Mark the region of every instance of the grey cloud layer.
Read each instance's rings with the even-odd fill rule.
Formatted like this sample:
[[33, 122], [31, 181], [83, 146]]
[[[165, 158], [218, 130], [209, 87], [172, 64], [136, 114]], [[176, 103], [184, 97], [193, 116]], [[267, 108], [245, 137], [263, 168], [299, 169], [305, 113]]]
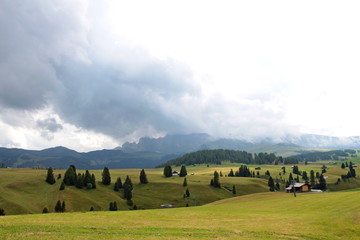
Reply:
[[[142, 50], [125, 44], [120, 44], [102, 29], [101, 16], [88, 16], [93, 10], [93, 6], [89, 5], [91, 11], [87, 11], [87, 1], [6, 1], [1, 1], [0, 6], [0, 45], [0, 105], [6, 109], [16, 109], [20, 111], [31, 111], [51, 107], [64, 120], [79, 127], [106, 134], [115, 138], [121, 138], [136, 132], [139, 136], [151, 134], [151, 131], [169, 133], [180, 133], [201, 132], [235, 134], [242, 131], [252, 133], [260, 130], [249, 127], [258, 123], [269, 130], [272, 124], [264, 121], [264, 114], [268, 120], [276, 118], [271, 112], [266, 110], [260, 105], [246, 104], [238, 105], [215, 97], [205, 104], [201, 100], [201, 88], [192, 81], [192, 73], [187, 67], [175, 61], [162, 61], [155, 59]], [[63, 128], [53, 117], [36, 123], [45, 138], [51, 139], [54, 133]]]

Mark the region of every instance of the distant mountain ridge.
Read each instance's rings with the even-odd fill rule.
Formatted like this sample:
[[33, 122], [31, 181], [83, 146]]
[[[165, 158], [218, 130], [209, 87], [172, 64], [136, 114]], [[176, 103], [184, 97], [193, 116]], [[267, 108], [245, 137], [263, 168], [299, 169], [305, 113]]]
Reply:
[[199, 134], [177, 135], [168, 135], [158, 138], [141, 138], [138, 143], [132, 143], [126, 142], [120, 147], [110, 150], [100, 150], [82, 153], [63, 147], [57, 147], [41, 150], [29, 150], [13, 148], [0, 148], [0, 164], [10, 167], [32, 167], [36, 166], [45, 167], [67, 168], [70, 164], [74, 164], [80, 169], [100, 169], [106, 166], [110, 168], [152, 168], [171, 159], [175, 158], [187, 153], [203, 150], [221, 149], [246, 151], [250, 153], [266, 152], [284, 156], [294, 155], [309, 152], [315, 149], [360, 149], [360, 137], [353, 137], [343, 138], [309, 134], [298, 136], [287, 136], [281, 140], [283, 142], [275, 142], [270, 139], [258, 140], [257, 142], [235, 139], [216, 139], [205, 133], [197, 133]]

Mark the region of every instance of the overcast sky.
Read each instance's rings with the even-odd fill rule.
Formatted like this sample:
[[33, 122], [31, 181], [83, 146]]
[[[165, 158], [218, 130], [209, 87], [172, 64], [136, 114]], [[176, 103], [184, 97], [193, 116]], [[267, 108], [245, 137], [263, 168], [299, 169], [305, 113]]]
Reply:
[[214, 136], [247, 139], [266, 137], [280, 138], [289, 134], [311, 133], [338, 136], [351, 136], [360, 135], [359, 95], [360, 85], [360, 1], [140, 1], [33, 0], [0, 0], [0, 146], [39, 149], [61, 145], [81, 151], [116, 147], [127, 141], [134, 141], [143, 136], [159, 137], [167, 134], [205, 132]]

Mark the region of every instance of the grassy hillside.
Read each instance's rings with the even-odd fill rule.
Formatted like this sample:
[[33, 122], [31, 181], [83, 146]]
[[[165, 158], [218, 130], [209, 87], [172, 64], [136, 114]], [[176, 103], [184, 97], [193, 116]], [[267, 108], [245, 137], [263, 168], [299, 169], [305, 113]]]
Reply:
[[[196, 205], [201, 205], [222, 199], [232, 197], [232, 193], [224, 188], [220, 189], [214, 188], [209, 185], [211, 179], [216, 168], [200, 166], [196, 167], [188, 168], [189, 175], [187, 176], [188, 188], [190, 192], [190, 198], [182, 198], [186, 188], [182, 186], [184, 178], [176, 176], [169, 178], [162, 177], [163, 169], [145, 169], [149, 182], [148, 184], [139, 184], [139, 177], [140, 169], [110, 170], [112, 180], [112, 184], [108, 186], [100, 184], [102, 170], [90, 171], [95, 174], [97, 181], [97, 189], [90, 190], [84, 189], [78, 189], [73, 186], [67, 187], [63, 191], [59, 191], [60, 184], [62, 179], [58, 180], [53, 186], [45, 182], [47, 170], [25, 169], [0, 169], [0, 207], [5, 209], [7, 214], [41, 213], [43, 208], [47, 207], [50, 211], [54, 210], [55, 205], [58, 200], [65, 201], [67, 211], [87, 211], [92, 207], [96, 210], [108, 210], [110, 202], [116, 201], [120, 210], [127, 210], [130, 208], [122, 197], [122, 190], [118, 192], [113, 191], [113, 184], [118, 176], [124, 181], [128, 174], [134, 184], [133, 197], [133, 201], [139, 208], [143, 209], [160, 208], [160, 204], [173, 204], [177, 207], [185, 207], [187, 203], [191, 206]], [[230, 188], [235, 184], [239, 195], [268, 191], [267, 182], [265, 179], [252, 178], [227, 178], [223, 177], [221, 180], [223, 186]], [[54, 170], [55, 176], [60, 173], [63, 177], [65, 170]], [[78, 170], [82, 174], [84, 171]]]
[[357, 239], [360, 234], [360, 213], [359, 190], [348, 192], [341, 192], [306, 194], [299, 194], [295, 199], [291, 194], [279, 193], [261, 193], [226, 199], [205, 206], [185, 208], [114, 212], [97, 212], [50, 214], [18, 215], [0, 217], [0, 236], [4, 239], [150, 239]]
[[[119, 210], [127, 210], [131, 208], [126, 203], [121, 189], [118, 193], [113, 190], [113, 184], [118, 176], [124, 181], [128, 174], [134, 184], [133, 201], [139, 209], [149, 209], [160, 208], [160, 204], [172, 204], [176, 207], [197, 206], [232, 197], [234, 196], [230, 190], [235, 185], [238, 196], [268, 191], [267, 178], [252, 178], [226, 177], [230, 169], [237, 170], [240, 164], [231, 163], [225, 163], [221, 165], [210, 165], [210, 167], [203, 165], [188, 167], [187, 186], [183, 187], [183, 178], [175, 176], [168, 178], [162, 177], [163, 169], [146, 169], [149, 184], [139, 184], [139, 177], [140, 169], [110, 170], [112, 181], [112, 185], [106, 186], [100, 184], [102, 170], [90, 171], [95, 174], [97, 181], [97, 190], [78, 189], [73, 186], [67, 187], [63, 191], [59, 191], [60, 184], [62, 179], [58, 180], [54, 185], [50, 185], [45, 182], [46, 170], [24, 169], [0, 169], [0, 207], [5, 209], [6, 214], [16, 214], [39, 213], [46, 207], [53, 213], [57, 200], [66, 201], [66, 210], [70, 212], [87, 211], [92, 207], [97, 211], [107, 211], [110, 203], [116, 200]], [[334, 165], [328, 165], [326, 174], [328, 186], [331, 191], [345, 190], [360, 187], [360, 177], [336, 183], [337, 179], [343, 174], [347, 173], [348, 169], [341, 169], [340, 164]], [[286, 173], [281, 175], [281, 165], [262, 165], [259, 172], [262, 177], [267, 169], [275, 180], [280, 180], [281, 191], [284, 191], [285, 186], [284, 182], [288, 179], [292, 166], [286, 166]], [[307, 171], [309, 176], [310, 169], [320, 173], [323, 162], [298, 165], [300, 171]], [[220, 178], [222, 189], [215, 188], [209, 185], [211, 179], [215, 170], [222, 172], [224, 176]], [[186, 187], [190, 192], [190, 198], [183, 198]], [[60, 173], [63, 177], [65, 170], [54, 170], [55, 176]], [[250, 169], [254, 171], [255, 165], [249, 165]], [[180, 168], [173, 168], [179, 171]], [[81, 173], [85, 171], [77, 170]]]

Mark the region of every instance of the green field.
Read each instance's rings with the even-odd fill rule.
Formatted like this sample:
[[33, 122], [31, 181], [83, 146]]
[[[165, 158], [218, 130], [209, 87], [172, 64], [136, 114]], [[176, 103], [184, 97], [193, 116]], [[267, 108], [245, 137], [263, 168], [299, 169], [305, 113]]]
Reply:
[[[319, 172], [324, 163], [328, 168], [325, 174], [330, 192], [297, 194], [295, 199], [292, 194], [284, 193], [284, 183], [279, 192], [269, 192], [266, 178], [252, 178], [226, 177], [230, 169], [237, 170], [240, 164], [204, 165], [187, 167], [188, 172], [187, 183], [191, 194], [190, 198], [184, 198], [183, 178], [177, 176], [166, 178], [162, 176], [163, 169], [146, 169], [149, 184], [139, 184], [140, 169], [130, 169], [110, 170], [113, 184], [118, 176], [124, 181], [128, 174], [134, 183], [133, 200], [140, 210], [128, 211], [131, 207], [126, 204], [126, 200], [122, 198], [122, 191], [118, 192], [113, 191], [113, 185], [105, 186], [100, 183], [102, 170], [90, 171], [96, 175], [97, 189], [90, 190], [68, 187], [63, 191], [59, 191], [61, 179], [53, 185], [45, 183], [46, 170], [24, 169], [0, 169], [0, 208], [4, 208], [7, 216], [0, 217], [0, 239], [359, 239], [360, 233], [360, 180], [357, 178], [335, 184], [341, 174], [346, 174], [347, 169], [341, 169], [340, 165], [327, 162], [298, 164], [300, 171]], [[268, 169], [274, 179], [287, 179], [292, 170], [290, 166], [286, 166], [286, 174], [281, 174], [281, 165], [262, 165], [259, 174], [263, 176]], [[45, 206], [53, 213], [57, 200], [66, 201], [66, 213], [58, 213], [40, 214]], [[209, 183], [215, 170], [224, 174], [220, 178], [222, 189], [211, 187]], [[117, 201], [120, 211], [108, 212], [109, 202]], [[174, 204], [174, 209], [159, 209], [161, 204]], [[234, 184], [238, 193], [234, 196], [229, 190]], [[60, 174], [64, 175], [65, 170], [55, 170], [55, 175]], [[95, 212], [89, 212], [90, 207], [94, 207]], [[252, 170], [257, 166], [249, 166]], [[187, 203], [191, 207], [185, 207]]]
[[211, 204], [198, 207], [167, 209], [129, 211], [46, 214], [18, 215], [0, 217], [0, 233], [1, 239], [357, 239], [360, 235], [360, 194], [358, 190], [349, 192], [318, 193], [310, 194], [299, 194], [295, 199], [291, 194], [281, 193], [260, 193], [226, 199]]

